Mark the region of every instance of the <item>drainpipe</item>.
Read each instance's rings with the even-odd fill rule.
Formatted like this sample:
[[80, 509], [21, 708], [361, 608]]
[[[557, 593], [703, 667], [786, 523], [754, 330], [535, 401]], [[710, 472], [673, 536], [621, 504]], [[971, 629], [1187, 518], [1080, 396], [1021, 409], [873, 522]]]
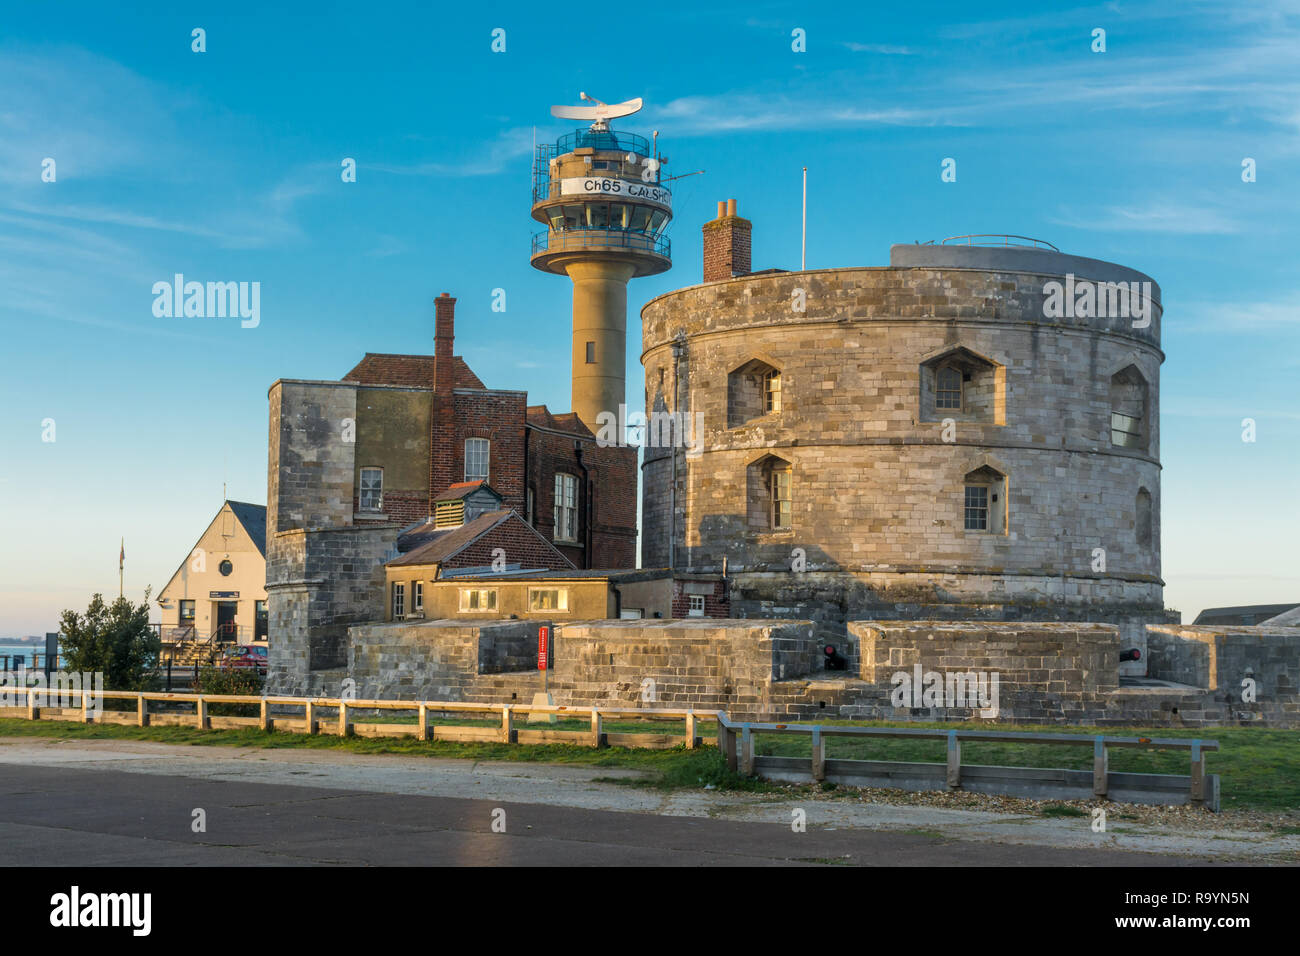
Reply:
[[[678, 460], [676, 442], [670, 443], [670, 451], [672, 458], [672, 465], [670, 491], [669, 556], [669, 568], [675, 570], [675, 504], [677, 481], [677, 464]], [[672, 343], [673, 369], [673, 412], [675, 418], [680, 406], [679, 368], [681, 356], [685, 347], [685, 337], [680, 332]]]
[[589, 472], [583, 461], [583, 453], [580, 443], [575, 443], [575, 458], [578, 466], [582, 472], [584, 535], [584, 567], [590, 570], [593, 566], [591, 516], [591, 502], [593, 497], [589, 481]]

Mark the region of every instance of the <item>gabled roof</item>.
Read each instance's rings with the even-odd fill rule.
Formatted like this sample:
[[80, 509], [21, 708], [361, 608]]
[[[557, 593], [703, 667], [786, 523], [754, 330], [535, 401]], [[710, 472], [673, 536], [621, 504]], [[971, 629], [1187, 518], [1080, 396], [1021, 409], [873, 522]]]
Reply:
[[415, 539], [422, 538], [426, 542], [386, 563], [385, 567], [398, 567], [434, 564], [443, 564], [483, 537], [506, 523], [516, 524], [537, 539], [558, 561], [571, 568], [574, 564], [513, 510], [502, 510], [485, 513], [459, 527], [434, 531], [424, 538], [420, 528], [411, 529], [406, 539], [413, 544]]
[[226, 500], [200, 535], [177, 569], [158, 593], [159, 600], [180, 573], [199, 544], [215, 524], [227, 505], [236, 519], [245, 531], [264, 560], [266, 553], [266, 506]]
[[479, 490], [487, 490], [500, 501], [505, 499], [485, 481], [481, 480], [454, 483], [441, 495], [435, 499], [435, 503], [458, 500], [462, 499]]
[[260, 553], [265, 557], [266, 553], [266, 506], [234, 501], [227, 501], [237, 520], [242, 524]]
[[580, 419], [577, 414], [572, 412], [556, 414], [551, 413], [545, 404], [526, 407], [526, 423], [531, 426], [566, 432], [582, 437], [594, 437], [592, 432]]
[[[342, 381], [373, 385], [387, 385], [426, 388], [431, 389], [435, 387], [435, 355], [423, 355], [379, 353], [366, 353], [360, 362], [343, 377]], [[461, 356], [453, 356], [454, 388], [485, 389], [484, 385], [467, 365]]]

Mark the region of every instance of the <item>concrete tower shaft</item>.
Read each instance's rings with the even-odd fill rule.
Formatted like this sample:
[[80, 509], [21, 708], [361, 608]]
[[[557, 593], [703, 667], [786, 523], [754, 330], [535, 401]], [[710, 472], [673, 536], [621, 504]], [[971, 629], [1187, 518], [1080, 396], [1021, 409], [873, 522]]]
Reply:
[[572, 410], [593, 430], [597, 429], [597, 416], [603, 411], [617, 412], [619, 405], [625, 401], [626, 331], [627, 283], [634, 273], [634, 264], [613, 260], [585, 260], [570, 262], [565, 268], [573, 283]]

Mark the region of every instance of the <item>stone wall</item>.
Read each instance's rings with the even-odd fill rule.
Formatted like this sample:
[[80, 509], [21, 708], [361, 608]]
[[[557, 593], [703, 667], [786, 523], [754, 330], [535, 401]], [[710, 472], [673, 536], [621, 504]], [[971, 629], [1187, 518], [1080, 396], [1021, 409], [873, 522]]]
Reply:
[[1252, 715], [1241, 719], [1266, 719], [1276, 722], [1300, 720], [1300, 627], [1201, 625], [1155, 626], [1148, 629], [1149, 673], [1151, 677], [1206, 689], [1231, 706], [1235, 713]]
[[[1260, 701], [1248, 704], [1219, 690], [1185, 686], [1123, 686], [1117, 679], [1118, 654], [1123, 644], [1117, 628], [1108, 625], [921, 621], [852, 622], [849, 629], [858, 652], [851, 671], [826, 672], [812, 622], [675, 620], [579, 622], [554, 626], [549, 686], [558, 704], [723, 709], [736, 718], [755, 720], [980, 720], [979, 708], [920, 698], [899, 709], [891, 698], [897, 673], [998, 673], [996, 721], [1012, 723], [1056, 723], [1107, 726], [1208, 727], [1243, 724], [1300, 728], [1300, 699], [1295, 686], [1300, 667], [1300, 633], [1224, 634], [1209, 642], [1158, 632], [1152, 643], [1171, 660], [1190, 649], [1194, 659], [1210, 642], [1233, 669], [1252, 667], [1261, 689]], [[307, 684], [331, 695], [344, 675], [355, 679], [359, 696], [527, 704], [543, 685], [536, 665], [537, 621], [433, 622], [354, 625], [347, 671], [312, 671]]]

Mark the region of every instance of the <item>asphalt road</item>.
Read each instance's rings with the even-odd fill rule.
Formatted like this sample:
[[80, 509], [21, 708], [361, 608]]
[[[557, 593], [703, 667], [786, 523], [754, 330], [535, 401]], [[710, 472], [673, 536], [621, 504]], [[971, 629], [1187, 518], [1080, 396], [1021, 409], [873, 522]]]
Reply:
[[[798, 834], [788, 825], [425, 795], [398, 794], [89, 769], [7, 763], [0, 774], [0, 865], [127, 866], [483, 865], [742, 866], [841, 864], [868, 866], [1052, 865], [1063, 866], [1182, 865], [1199, 861], [1165, 855], [1097, 849], [992, 844], [952, 839], [930, 833], [810, 827]], [[196, 808], [203, 810], [205, 832], [193, 832]], [[504, 832], [493, 832], [494, 820], [504, 820]]]

